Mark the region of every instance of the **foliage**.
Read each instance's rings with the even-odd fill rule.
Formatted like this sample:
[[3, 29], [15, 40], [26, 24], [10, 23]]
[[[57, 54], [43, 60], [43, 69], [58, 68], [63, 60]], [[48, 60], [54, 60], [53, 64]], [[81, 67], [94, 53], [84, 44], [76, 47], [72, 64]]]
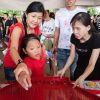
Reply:
[[89, 7], [88, 10], [91, 16], [99, 14], [98, 10], [94, 7]]
[[2, 15], [4, 13], [8, 13], [10, 15], [15, 14], [19, 16], [22, 14], [22, 11], [14, 10], [0, 10], [0, 15]]

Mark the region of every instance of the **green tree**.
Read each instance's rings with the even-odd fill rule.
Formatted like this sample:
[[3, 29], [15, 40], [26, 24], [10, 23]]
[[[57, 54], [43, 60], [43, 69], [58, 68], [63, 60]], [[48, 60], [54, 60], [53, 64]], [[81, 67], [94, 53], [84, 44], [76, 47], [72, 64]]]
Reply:
[[97, 9], [94, 7], [89, 7], [88, 10], [91, 16], [96, 15], [99, 13]]

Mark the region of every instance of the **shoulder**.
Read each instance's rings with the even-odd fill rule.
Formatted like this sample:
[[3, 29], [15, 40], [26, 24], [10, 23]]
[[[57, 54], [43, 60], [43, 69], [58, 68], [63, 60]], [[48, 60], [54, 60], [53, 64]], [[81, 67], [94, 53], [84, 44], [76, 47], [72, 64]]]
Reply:
[[100, 34], [96, 33], [95, 32], [92, 36], [93, 40], [98, 42], [99, 40], [100, 42]]
[[16, 27], [24, 28], [23, 24], [19, 22], [14, 25]]
[[55, 23], [55, 20], [52, 18], [51, 17], [50, 22]]
[[56, 13], [56, 15], [58, 15], [64, 12], [65, 12], [66, 8], [60, 8]]
[[20, 31], [24, 30], [24, 27], [22, 23], [16, 23], [15, 25], [11, 25], [9, 29], [10, 29], [10, 34], [13, 30], [17, 30]]
[[76, 10], [78, 10], [80, 12], [86, 12], [88, 11], [84, 8], [80, 6], [77, 6]]
[[92, 36], [93, 43], [93, 47], [96, 48], [100, 48], [100, 34], [95, 34], [95, 32]]

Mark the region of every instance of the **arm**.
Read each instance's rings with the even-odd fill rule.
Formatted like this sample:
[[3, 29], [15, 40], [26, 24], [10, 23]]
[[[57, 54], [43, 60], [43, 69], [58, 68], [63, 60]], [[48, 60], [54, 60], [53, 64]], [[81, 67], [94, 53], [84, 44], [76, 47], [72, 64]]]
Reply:
[[59, 37], [60, 32], [60, 28], [56, 27], [55, 30], [54, 35], [54, 39], [53, 50], [53, 52], [56, 47], [57, 49]]
[[47, 38], [54, 38], [54, 34], [53, 33], [49, 34], [46, 34], [42, 33], [43, 36]]
[[[21, 60], [22, 60], [18, 52], [18, 46], [19, 40], [22, 30], [21, 31], [20, 27], [15, 27], [13, 31], [12, 30], [11, 39], [11, 45], [9, 49], [10, 50], [10, 54], [12, 58], [12, 59], [15, 63], [17, 66], [19, 58]], [[30, 73], [28, 72], [27, 67], [25, 63], [20, 63], [17, 67], [14, 72], [15, 72], [16, 79], [18, 79], [18, 76], [20, 72], [24, 70], [28, 75]], [[16, 56], [15, 57], [15, 55], [16, 55]]]
[[64, 68], [59, 71], [58, 71], [57, 75], [59, 76], [60, 75], [62, 77], [67, 69], [70, 67], [74, 60], [75, 54], [75, 45], [73, 44], [71, 44], [71, 49], [70, 54], [66, 63], [64, 67]]
[[[10, 46], [10, 55], [11, 55], [12, 59], [15, 63], [17, 65], [17, 68], [14, 71], [16, 79], [22, 86], [23, 84], [27, 84], [27, 86], [30, 86], [31, 85], [31, 81], [30, 78], [27, 78], [27, 81], [22, 81], [21, 84], [19, 80], [19, 75], [20, 75], [20, 73], [24, 71], [25, 73], [27, 73], [28, 77], [30, 77], [29, 73], [30, 74], [29, 70], [28, 70], [27, 65], [25, 63], [20, 63], [20, 64], [18, 64], [18, 61], [20, 59], [22, 61], [22, 60], [18, 52], [18, 43], [19, 43], [19, 39], [22, 31], [19, 27], [15, 27], [11, 35], [11, 46]], [[17, 55], [15, 56], [15, 55]], [[17, 64], [18, 64], [18, 65]], [[21, 79], [20, 79], [21, 80]], [[23, 82], [23, 83], [22, 83]], [[24, 82], [25, 82], [25, 83]], [[27, 82], [27, 83], [26, 82]]]
[[6, 35], [8, 35], [9, 26], [6, 26]]
[[93, 49], [90, 59], [88, 65], [85, 70], [83, 74], [76, 80], [74, 87], [78, 85], [83, 88], [83, 81], [91, 74], [95, 67], [95, 65], [99, 56], [100, 52], [100, 49]]
[[[10, 50], [10, 54], [12, 58], [12, 59], [15, 63], [17, 66], [18, 60], [19, 59], [21, 59], [22, 60], [20, 56], [19, 57], [18, 49], [18, 45], [20, 36], [22, 31], [19, 27], [15, 27], [11, 34], [11, 45], [9, 49]], [[15, 55], [16, 55], [16, 56], [15, 57]]]

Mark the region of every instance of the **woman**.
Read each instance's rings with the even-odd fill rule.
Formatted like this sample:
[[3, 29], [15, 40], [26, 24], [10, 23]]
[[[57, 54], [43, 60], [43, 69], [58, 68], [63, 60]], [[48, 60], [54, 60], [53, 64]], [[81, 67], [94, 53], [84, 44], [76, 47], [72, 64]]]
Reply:
[[58, 71], [58, 75], [63, 76], [66, 70], [69, 68], [73, 61], [75, 56], [75, 52], [79, 53], [78, 54], [77, 68], [76, 69], [74, 73], [74, 78], [75, 82], [74, 86], [79, 85], [77, 86], [83, 87], [83, 81], [86, 80], [100, 80], [100, 75], [99, 77], [100, 69], [100, 55], [99, 57], [100, 51], [100, 35], [95, 33], [94, 29], [93, 28], [91, 23], [91, 19], [89, 14], [84, 12], [81, 12], [77, 14], [72, 18], [71, 22], [74, 34], [72, 34], [71, 39], [71, 50], [70, 55], [66, 63], [66, 64], [62, 70]]
[[[20, 52], [20, 47], [22, 39], [26, 34], [30, 34], [33, 33], [37, 36], [41, 35], [40, 34], [39, 27], [37, 26], [41, 23], [44, 12], [44, 7], [42, 3], [40, 2], [32, 2], [27, 8], [25, 12], [25, 16], [23, 18], [23, 23], [17, 23], [13, 26], [10, 29], [10, 38], [8, 46], [8, 50], [5, 56], [4, 61], [5, 76], [8, 81], [15, 80], [15, 76], [16, 76], [17, 81], [18, 80], [18, 76], [21, 71], [26, 71], [26, 72], [29, 76], [29, 73], [27, 67], [27, 66], [23, 61], [19, 54]], [[14, 71], [15, 68], [15, 75], [14, 75], [13, 71]], [[29, 79], [29, 81], [31, 87], [31, 83]]]

